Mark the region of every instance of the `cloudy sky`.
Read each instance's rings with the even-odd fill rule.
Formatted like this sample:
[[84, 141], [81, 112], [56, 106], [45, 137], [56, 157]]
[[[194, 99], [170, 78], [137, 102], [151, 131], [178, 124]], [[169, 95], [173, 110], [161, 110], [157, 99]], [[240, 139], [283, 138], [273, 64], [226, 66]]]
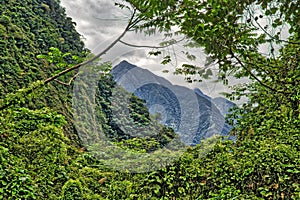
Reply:
[[[99, 53], [121, 34], [126, 26], [131, 12], [116, 7], [113, 0], [61, 0], [62, 6], [66, 8], [67, 15], [69, 15], [77, 25], [76, 30], [83, 35], [86, 46], [88, 48], [94, 53]], [[184, 81], [184, 77], [180, 76], [175, 76], [171, 73], [164, 73], [161, 71], [165, 70], [174, 71], [175, 66], [183, 62], [189, 62], [180, 51], [184, 50], [183, 43], [180, 43], [170, 47], [165, 51], [173, 56], [176, 51], [176, 57], [170, 65], [165, 66], [159, 63], [162, 61], [162, 57], [157, 57], [149, 56], [148, 52], [153, 49], [147, 48], [132, 48], [119, 43], [108, 52], [102, 59], [106, 61], [111, 61], [115, 65], [124, 60], [143, 68], [146, 68], [156, 74], [164, 77], [174, 84], [183, 85], [192, 89], [198, 87], [206, 94], [213, 97], [220, 96], [220, 92], [229, 91], [222, 83], [217, 83], [212, 80], [207, 80], [200, 83], [188, 83]], [[150, 45], [159, 46], [159, 43], [163, 41], [163, 37], [158, 35], [157, 36], [147, 37], [142, 33], [127, 33], [123, 40], [129, 43], [140, 45]], [[199, 65], [204, 64], [206, 57], [199, 48], [195, 50], [192, 50], [198, 58], [195, 62]]]

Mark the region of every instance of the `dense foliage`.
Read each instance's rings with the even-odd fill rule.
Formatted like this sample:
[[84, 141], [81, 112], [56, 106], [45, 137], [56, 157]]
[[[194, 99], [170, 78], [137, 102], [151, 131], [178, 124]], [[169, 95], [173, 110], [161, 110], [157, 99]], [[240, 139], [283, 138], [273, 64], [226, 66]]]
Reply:
[[102, 124], [103, 130], [107, 138], [123, 146], [141, 151], [143, 150], [147, 151], [154, 151], [165, 146], [176, 137], [175, 132], [170, 128], [165, 127], [159, 124], [149, 112], [145, 105], [145, 101], [127, 92], [122, 88], [116, 84], [111, 75], [105, 75], [100, 78], [98, 85], [97, 97], [96, 99], [98, 107], [98, 118], [100, 119], [99, 123]]
[[[41, 80], [61, 70], [61, 66], [57, 66], [55, 62], [51, 64], [41, 59], [36, 58], [40, 54], [45, 54], [49, 51], [50, 47], [55, 47], [60, 49], [64, 53], [70, 53], [75, 56], [83, 57], [88, 51], [84, 48], [84, 44], [80, 40], [80, 36], [74, 28], [74, 23], [71, 18], [67, 17], [64, 10], [60, 5], [58, 1], [36, 0], [24, 1], [15, 1], [0, 0], [0, 10], [1, 14], [0, 21], [0, 41], [1, 45], [0, 62], [1, 67], [0, 70], [0, 98], [2, 98], [8, 93], [27, 86], [34, 81]], [[24, 102], [31, 108], [40, 108], [46, 105], [54, 108], [66, 117], [68, 122], [70, 122], [72, 118], [69, 108], [71, 100], [71, 91], [69, 88], [56, 83], [54, 83], [43, 89], [46, 91], [40, 98], [35, 98], [30, 101]], [[76, 139], [72, 125], [69, 123], [65, 127], [66, 131], [70, 138]], [[68, 63], [75, 63], [79, 61], [70, 56], [66, 58]], [[72, 73], [60, 79], [63, 81], [68, 80]]]
[[[246, 96], [248, 100], [241, 109], [236, 110], [233, 115], [237, 121], [234, 132], [238, 139], [232, 150], [222, 154], [225, 158], [231, 155], [235, 156], [231, 161], [233, 166], [238, 159], [246, 159], [238, 166], [246, 172], [238, 175], [238, 168], [223, 181], [229, 185], [236, 185], [232, 188], [213, 187], [218, 196], [222, 194], [236, 196], [253, 193], [255, 197], [279, 199], [288, 198], [299, 198], [299, 137], [300, 124], [299, 85], [299, 26], [296, 22], [299, 18], [299, 7], [297, 1], [278, 1], [274, 0], [264, 1], [233, 1], [229, 0], [219, 1], [196, 1], [192, 0], [176, 1], [150, 1], [128, 0], [140, 12], [139, 17], [146, 20], [141, 21], [137, 28], [144, 30], [155, 28], [172, 36], [172, 27], [177, 26], [182, 34], [186, 35], [193, 43], [189, 44], [203, 47], [208, 57], [208, 64], [217, 64], [219, 68], [219, 77], [226, 85], [228, 75], [233, 75], [237, 78], [247, 77], [253, 82], [233, 87], [234, 91], [229, 97], [233, 99]], [[183, 65], [177, 69], [177, 72], [189, 76], [197, 75], [201, 78], [205, 69], [200, 66]], [[270, 49], [266, 52], [261, 50], [266, 47]], [[241, 167], [246, 163], [250, 164], [245, 168]], [[243, 154], [248, 155], [248, 158], [243, 158]], [[242, 183], [249, 181], [248, 186]], [[288, 29], [288, 34], [284, 31]]]
[[[19, 95], [13, 106], [0, 110], [0, 199], [300, 199], [300, 181], [299, 94], [299, 23], [299, 6], [293, 1], [194, 1], [143, 1], [135, 0], [130, 2], [140, 11], [140, 18], [147, 21], [140, 28], [158, 27], [165, 31], [174, 25], [180, 27], [182, 32], [204, 47], [212, 60], [220, 65], [220, 77], [226, 78], [227, 72], [234, 70], [237, 76], [250, 76], [254, 81], [250, 84], [236, 89], [234, 95], [247, 95], [249, 101], [243, 108], [234, 112], [237, 120], [234, 133], [238, 137], [235, 142], [226, 140], [208, 141], [195, 147], [187, 147], [186, 152], [174, 163], [156, 171], [134, 174], [110, 170], [87, 152], [85, 148], [76, 146], [77, 140], [70, 124], [72, 118], [70, 109], [71, 87], [54, 82], [40, 90], [33, 91], [30, 96]], [[37, 80], [41, 80], [84, 58], [87, 51], [80, 40], [80, 35], [74, 30], [74, 24], [55, 0], [44, 0], [8, 1], [0, 0], [0, 50], [0, 74], [0, 98], [17, 98], [6, 94], [27, 86]], [[152, 151], [169, 142], [174, 136], [172, 131], [157, 124], [153, 127], [163, 131], [146, 140], [131, 137], [117, 128], [112, 115], [111, 98], [114, 83], [109, 76], [102, 76], [98, 84], [98, 119], [108, 137], [117, 144], [135, 151]], [[263, 33], [255, 37], [252, 32], [256, 16], [244, 21], [236, 19], [254, 2], [260, 5], [265, 15], [282, 14], [284, 21], [290, 25], [290, 38], [284, 42]], [[142, 100], [131, 95], [129, 109], [133, 122], [126, 119], [122, 123], [147, 124], [152, 117], [144, 106]], [[282, 43], [278, 55], [263, 55], [258, 50], [259, 44], [274, 42]], [[280, 26], [277, 15], [275, 15], [273, 26]], [[60, 78], [59, 81], [68, 81], [72, 74]], [[194, 73], [195, 69], [180, 69], [188, 73]], [[120, 87], [118, 93], [125, 93]]]

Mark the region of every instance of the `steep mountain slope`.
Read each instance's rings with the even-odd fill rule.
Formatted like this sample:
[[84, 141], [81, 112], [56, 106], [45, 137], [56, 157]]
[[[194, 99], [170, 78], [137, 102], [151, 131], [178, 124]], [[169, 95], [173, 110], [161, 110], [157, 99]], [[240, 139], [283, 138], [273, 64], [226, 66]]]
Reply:
[[172, 129], [169, 129], [156, 122], [151, 115], [145, 105], [145, 101], [119, 87], [113, 79], [111, 75], [104, 75], [99, 79], [96, 97], [97, 113], [97, 117], [101, 126], [105, 136], [110, 140], [117, 143], [122, 146], [131, 149], [140, 150], [138, 151], [144, 150], [147, 152], [156, 150], [163, 147], [176, 137], [176, 135]]
[[225, 116], [230, 108], [235, 104], [223, 98], [217, 98], [213, 99], [208, 96], [203, 94], [200, 89], [191, 90], [185, 87], [174, 85], [163, 78], [155, 75], [148, 70], [142, 69], [125, 61], [123, 61], [113, 68], [111, 73], [114, 77], [114, 80], [128, 91], [145, 100], [147, 106], [152, 113], [160, 113], [160, 122], [174, 129], [181, 137], [182, 141], [189, 145], [195, 145], [200, 143], [201, 139], [210, 137], [215, 134], [227, 135], [229, 132], [231, 127], [225, 122]]
[[[64, 53], [68, 52], [83, 58], [88, 51], [84, 48], [84, 44], [80, 40], [80, 34], [76, 32], [74, 24], [70, 18], [66, 16], [65, 11], [59, 4], [60, 2], [56, 0], [28, 0], [24, 1], [12, 0], [0, 0], [0, 10], [1, 14], [0, 19], [0, 98], [2, 98], [8, 93], [29, 85], [31, 82], [44, 79], [53, 73], [61, 70], [60, 68], [45, 61], [37, 58], [37, 55], [47, 53], [50, 47], [54, 47], [59, 49]], [[40, 108], [46, 105], [55, 109], [66, 116], [70, 123], [72, 117], [70, 112], [71, 88], [59, 84], [55, 82], [45, 89], [45, 95], [37, 96], [31, 101], [25, 102], [27, 107], [36, 108]], [[69, 122], [69, 126], [65, 126], [66, 132], [70, 138], [76, 139], [72, 126]], [[72, 72], [59, 80], [66, 81], [72, 76]], [[70, 56], [66, 58], [67, 62], [72, 63], [76, 62]]]

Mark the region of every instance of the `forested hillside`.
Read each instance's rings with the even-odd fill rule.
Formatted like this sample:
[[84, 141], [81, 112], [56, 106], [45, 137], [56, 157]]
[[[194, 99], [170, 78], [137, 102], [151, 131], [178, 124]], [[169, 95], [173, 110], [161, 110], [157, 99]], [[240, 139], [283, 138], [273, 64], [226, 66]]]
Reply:
[[[237, 8], [237, 12], [230, 10], [231, 15], [240, 14], [242, 9], [229, 0], [216, 2], [207, 9], [207, 26], [216, 26], [202, 29], [207, 31], [187, 29], [198, 22], [200, 12], [191, 12], [196, 8], [195, 1], [185, 1], [186, 5], [177, 5], [176, 1], [172, 1], [166, 6], [163, 1], [130, 1], [135, 9], [139, 10], [141, 19], [151, 22], [143, 26], [157, 26], [166, 31], [171, 23], [178, 25], [184, 33], [206, 47], [213, 59], [220, 59], [221, 69], [231, 66], [226, 53], [231, 53], [231, 59], [236, 55], [232, 52], [244, 52], [239, 64], [247, 63], [249, 56], [254, 58], [257, 74], [260, 78], [247, 88], [249, 92], [249, 103], [242, 109], [238, 110], [232, 115], [238, 119], [233, 134], [238, 138], [235, 142], [230, 140], [206, 141], [194, 147], [185, 147], [186, 151], [174, 162], [155, 171], [134, 174], [129, 172], [112, 170], [83, 147], [73, 126], [71, 105], [72, 95], [72, 85], [65, 84], [72, 78], [75, 72], [70, 72], [45, 85], [38, 82], [86, 59], [89, 52], [85, 47], [74, 27], [75, 23], [65, 13], [58, 0], [0, 0], [0, 121], [0, 199], [168, 199], [300, 199], [300, 177], [299, 74], [299, 25], [293, 19], [298, 19], [297, 7], [288, 6], [278, 7], [292, 27], [291, 36], [280, 51], [280, 56], [275, 58], [266, 58], [255, 52], [257, 39], [251, 39], [245, 27], [245, 34], [232, 34], [237, 32], [232, 15], [216, 19], [216, 11], [221, 17], [225, 8]], [[154, 137], [142, 138], [127, 135], [116, 127], [112, 117], [111, 90], [115, 84], [109, 75], [103, 73], [98, 83], [97, 100], [97, 116], [102, 128], [112, 142], [127, 150], [142, 153], [155, 151], [176, 137], [173, 131], [158, 124], [153, 124]], [[147, 124], [152, 117], [141, 99], [132, 96], [129, 111], [136, 124]], [[166, 24], [156, 21], [161, 15], [167, 19]], [[233, 40], [222, 40], [221, 35], [227, 33]], [[188, 12], [187, 17], [182, 25], [181, 12]], [[251, 75], [251, 71], [241, 70], [238, 75]], [[221, 46], [208, 46], [208, 38], [212, 43]], [[131, 123], [128, 119], [123, 119], [124, 124]], [[228, 23], [229, 30], [221, 28]], [[233, 45], [228, 49], [220, 45]], [[268, 4], [257, 1], [267, 8]], [[238, 88], [236, 93], [246, 91]], [[210, 34], [221, 34], [215, 38]], [[39, 84], [44, 86], [34, 87]], [[146, 6], [150, 9], [142, 9]]]
[[[42, 1], [38, 0], [26, 1], [14, 1], [1, 1], [0, 7], [1, 15], [0, 21], [1, 55], [1, 61], [0, 97], [2, 98], [8, 93], [29, 85], [34, 81], [41, 80], [60, 70], [54, 61], [53, 65], [37, 58], [38, 54], [46, 54], [51, 46], [59, 49], [64, 53], [70, 53], [75, 56], [83, 58], [88, 51], [84, 48], [84, 44], [80, 39], [80, 34], [78, 34], [74, 28], [75, 23], [70, 18], [66, 16], [64, 9], [60, 6], [58, 1]], [[72, 116], [69, 110], [71, 99], [70, 92], [70, 88], [61, 85], [57, 83], [54, 83], [45, 88], [44, 94], [39, 98], [35, 98], [30, 101], [26, 102], [27, 106], [31, 108], [40, 108], [46, 105], [53, 108], [66, 116], [69, 123]], [[73, 128], [70, 124], [65, 126], [65, 128], [69, 136], [76, 139]], [[65, 59], [70, 64], [78, 62], [70, 56]], [[68, 80], [70, 74], [60, 80]]]

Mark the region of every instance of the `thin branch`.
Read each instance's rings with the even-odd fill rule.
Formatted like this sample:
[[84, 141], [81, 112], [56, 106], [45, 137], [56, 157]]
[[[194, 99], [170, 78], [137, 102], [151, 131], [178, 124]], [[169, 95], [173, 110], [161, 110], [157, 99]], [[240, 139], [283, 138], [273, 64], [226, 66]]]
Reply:
[[[247, 12], [250, 14], [251, 18], [253, 18], [256, 23], [263, 32], [270, 37], [271, 40], [273, 40], [286, 43], [289, 44], [300, 44], [300, 43], [294, 42], [289, 41], [281, 39], [278, 39], [271, 35], [266, 29], [262, 27], [260, 23], [259, 24], [257, 20], [255, 20], [255, 18], [251, 12]], [[256, 27], [253, 23], [252, 21], [251, 24]]]
[[[67, 73], [75, 70], [90, 63], [91, 63], [100, 57], [105, 54], [122, 39], [125, 35], [127, 31], [129, 31], [136, 13], [136, 10], [134, 10], [134, 11], [128, 23], [128, 24], [120, 36], [114, 41], [106, 48], [95, 56], [88, 60], [73, 66], [62, 71], [57, 74], [42, 81], [44, 86], [45, 85], [55, 80], [59, 77], [66, 74]], [[3, 110], [14, 104], [14, 101], [12, 100], [7, 100], [6, 96], [4, 99], [0, 99], [0, 110]], [[35, 90], [41, 87], [43, 85], [39, 85], [34, 87], [33, 87], [22, 94], [24, 95], [28, 95], [34, 91]], [[22, 90], [21, 88], [19, 91]]]
[[53, 80], [60, 84], [66, 86], [70, 86], [70, 83], [66, 83], [58, 80]]
[[135, 15], [135, 12], [134, 12], [127, 26], [121, 35], [114, 41], [105, 49], [101, 52], [92, 58], [88, 60], [78, 64], [72, 67], [68, 68], [57, 74], [51, 77], [44, 80], [44, 84], [46, 84], [65, 74], [69, 72], [79, 68], [93, 62], [94, 61], [100, 57], [105, 54], [122, 39], [128, 30], [131, 25], [133, 19]]
[[257, 81], [263, 86], [271, 90], [272, 91], [277, 93], [278, 91], [270, 86], [262, 82], [256, 75], [252, 73], [250, 69], [247, 68], [244, 64], [234, 53], [230, 47], [230, 52], [231, 56], [237, 60], [237, 61], [241, 66], [243, 68]]
[[184, 40], [186, 38], [183, 38], [179, 40], [174, 42], [174, 43], [162, 46], [158, 46], [142, 45], [137, 45], [128, 43], [121, 40], [119, 42], [123, 44], [131, 47], [140, 48], [152, 48], [161, 49], [171, 46]]
[[144, 17], [142, 18], [137, 17], [136, 19], [132, 20], [131, 25], [128, 27], [128, 31], [132, 31], [136, 29], [131, 29], [134, 27], [140, 22], [144, 20], [145, 18]]
[[77, 76], [79, 74], [74, 75], [71, 79], [70, 79], [68, 83], [63, 82], [56, 79], [55, 80], [56, 82], [62, 85], [68, 86], [72, 85], [71, 84]]

